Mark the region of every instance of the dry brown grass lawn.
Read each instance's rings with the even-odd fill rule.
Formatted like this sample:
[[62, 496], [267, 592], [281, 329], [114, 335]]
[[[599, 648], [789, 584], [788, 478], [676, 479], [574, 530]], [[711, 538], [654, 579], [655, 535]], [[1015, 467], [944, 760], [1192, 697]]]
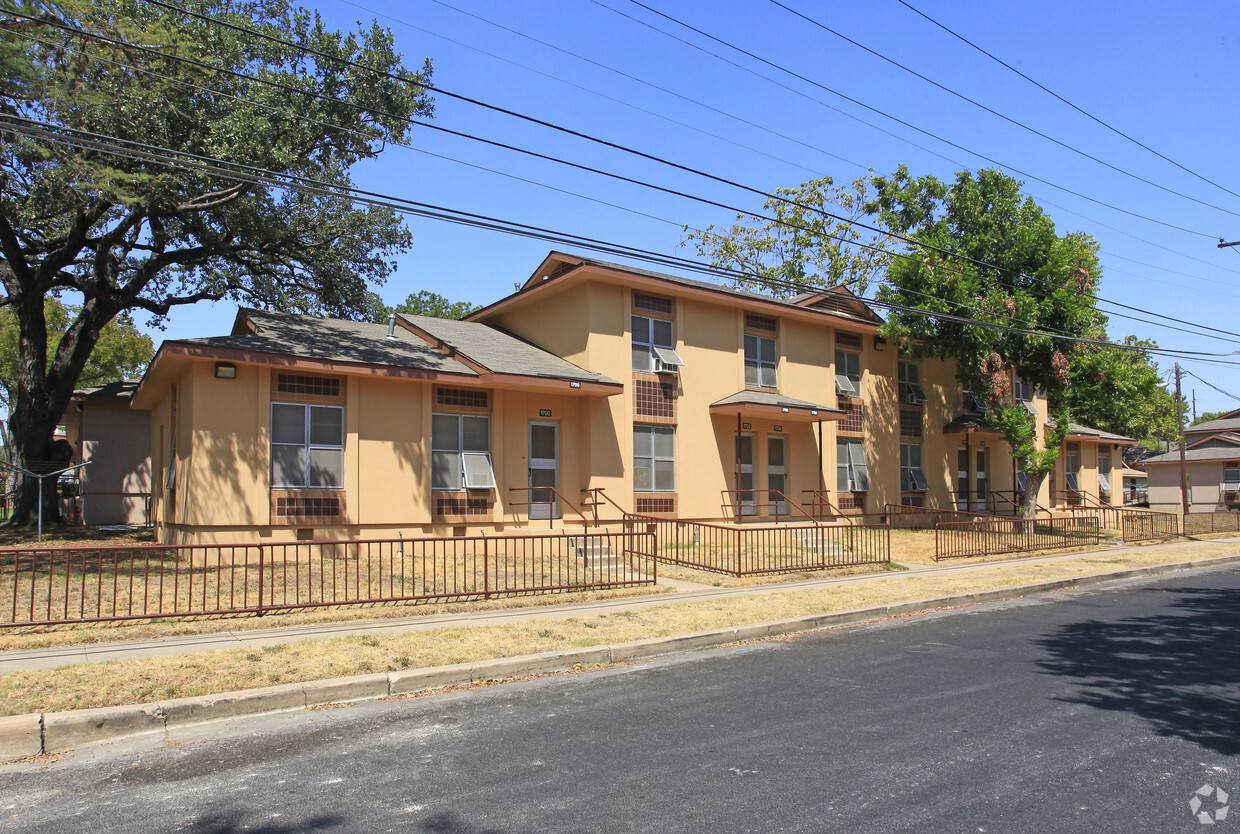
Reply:
[[14, 673], [0, 676], [1, 711], [5, 714], [87, 708], [148, 701], [343, 676], [463, 662], [574, 647], [592, 646], [846, 609], [1021, 585], [1036, 581], [1080, 576], [1107, 570], [1147, 566], [1235, 553], [1235, 544], [1185, 549], [1163, 548], [1097, 555], [1047, 564], [1013, 564], [1002, 570], [951, 576], [908, 576], [888, 581], [852, 584], [826, 589], [782, 591], [748, 597], [693, 603], [668, 603], [638, 611], [478, 628], [456, 628], [386, 636], [297, 642], [254, 651], [235, 650]]

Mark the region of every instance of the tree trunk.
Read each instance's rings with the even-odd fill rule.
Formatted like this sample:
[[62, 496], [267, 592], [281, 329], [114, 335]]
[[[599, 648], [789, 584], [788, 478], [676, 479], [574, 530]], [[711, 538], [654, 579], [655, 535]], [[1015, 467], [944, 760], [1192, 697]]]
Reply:
[[1025, 521], [1024, 530], [1026, 535], [1032, 536], [1035, 531], [1037, 511], [1037, 498], [1041, 485], [1046, 477], [1046, 473], [1033, 473], [1029, 471], [1028, 463], [1026, 463], [1026, 474], [1027, 488], [1023, 496], [1022, 515]]
[[[11, 455], [12, 463], [22, 471], [41, 474], [61, 469], [70, 464], [58, 462], [53, 435], [56, 425], [55, 421], [38, 414], [30, 414], [35, 409], [18, 407], [10, 420], [10, 431], [13, 445]], [[13, 513], [8, 522], [8, 526], [32, 526], [38, 523], [40, 487], [38, 479], [19, 472]], [[61, 521], [56, 477], [42, 478], [43, 524], [47, 525]]]

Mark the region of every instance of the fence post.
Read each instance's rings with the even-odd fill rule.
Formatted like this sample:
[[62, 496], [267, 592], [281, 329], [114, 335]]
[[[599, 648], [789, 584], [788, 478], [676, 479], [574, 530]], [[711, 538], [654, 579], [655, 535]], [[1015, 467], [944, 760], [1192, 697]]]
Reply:
[[265, 545], [258, 545], [258, 558], [259, 574], [258, 593], [257, 616], [264, 616], [263, 600], [265, 581]]
[[485, 531], [481, 531], [483, 550], [483, 571], [484, 599], [490, 599], [489, 582], [489, 554], [488, 541], [486, 537]]

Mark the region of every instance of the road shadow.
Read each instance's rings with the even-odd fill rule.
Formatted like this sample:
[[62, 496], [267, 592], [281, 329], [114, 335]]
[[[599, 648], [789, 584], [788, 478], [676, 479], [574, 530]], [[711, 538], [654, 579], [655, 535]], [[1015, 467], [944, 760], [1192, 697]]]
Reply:
[[1112, 622], [1086, 621], [1067, 625], [1036, 643], [1050, 655], [1038, 663], [1043, 672], [1080, 679], [1080, 691], [1065, 700], [1102, 709], [1128, 712], [1148, 720], [1158, 735], [1182, 738], [1221, 754], [1236, 755], [1240, 749], [1240, 638], [1240, 598], [1236, 591], [1198, 588], [1166, 588], [1162, 592], [1178, 596], [1169, 613]]
[[254, 818], [255, 814], [238, 811], [213, 813], [199, 818], [184, 830], [190, 834], [239, 834], [244, 831], [248, 834], [291, 834], [295, 832], [320, 831], [338, 828], [343, 822], [335, 816], [321, 815], [296, 823], [285, 823], [271, 819], [258, 820]]

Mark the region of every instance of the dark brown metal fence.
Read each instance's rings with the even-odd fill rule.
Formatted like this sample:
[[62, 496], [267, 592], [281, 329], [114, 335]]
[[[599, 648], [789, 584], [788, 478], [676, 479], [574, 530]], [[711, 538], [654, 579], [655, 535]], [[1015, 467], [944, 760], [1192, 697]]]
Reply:
[[493, 598], [497, 596], [624, 587], [655, 583], [654, 536], [641, 531], [542, 535], [317, 542], [254, 545], [93, 547], [0, 549], [0, 626], [40, 625], [219, 614], [261, 614], [277, 610], [407, 601]]
[[1240, 513], [1233, 511], [1221, 512], [1191, 512], [1183, 516], [1183, 524], [1182, 535], [1186, 536], [1210, 534], [1215, 533], [1240, 532]]
[[1099, 543], [1099, 520], [1092, 516], [1068, 516], [1030, 521], [1022, 519], [992, 517], [961, 521], [942, 522], [936, 525], [936, 545], [935, 560], [1066, 548]]
[[1122, 538], [1126, 542], [1178, 537], [1179, 533], [1179, 520], [1177, 514], [1143, 511], [1124, 511], [1122, 519]]
[[883, 525], [797, 525], [761, 526], [749, 524], [724, 525], [716, 523], [631, 515], [624, 522], [631, 530], [653, 533], [658, 550], [650, 554], [661, 561], [737, 576], [808, 571], [855, 565], [884, 563], [890, 560], [889, 526]]

